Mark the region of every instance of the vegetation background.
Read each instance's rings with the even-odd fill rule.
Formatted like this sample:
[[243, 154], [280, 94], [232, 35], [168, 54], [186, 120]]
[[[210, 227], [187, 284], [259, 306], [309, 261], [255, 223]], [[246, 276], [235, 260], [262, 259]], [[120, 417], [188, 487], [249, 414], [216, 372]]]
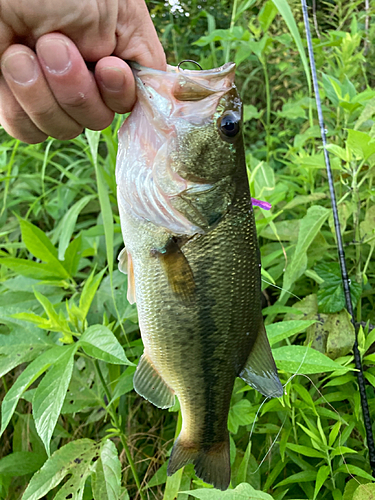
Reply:
[[[235, 383], [229, 416], [232, 471], [231, 489], [220, 493], [196, 478], [190, 465], [167, 480], [165, 464], [181, 422], [178, 405], [169, 411], [158, 410], [132, 391], [132, 378], [142, 350], [136, 308], [126, 301], [126, 277], [117, 270], [116, 258], [123, 247], [116, 201], [115, 168], [118, 129], [124, 117], [119, 117], [103, 133], [89, 132], [67, 143], [51, 139], [40, 145], [26, 145], [0, 132], [0, 373], [2, 377], [0, 499], [170, 499], [358, 500], [375, 498], [352, 354], [354, 332], [345, 310], [328, 189], [315, 106], [311, 93], [300, 3], [294, 0], [172, 0], [168, 2], [149, 0], [148, 5], [171, 65], [189, 57], [208, 69], [233, 59], [237, 64], [237, 83], [244, 103], [245, 139], [249, 180], [253, 196], [273, 204], [270, 212], [255, 207], [263, 267], [264, 309], [268, 333], [286, 393], [282, 399], [267, 400], [239, 379]], [[373, 1], [315, 0], [310, 4], [310, 16], [336, 190], [357, 321], [360, 325], [359, 339], [371, 416], [375, 422], [375, 286], [375, 121], [375, 5]]]

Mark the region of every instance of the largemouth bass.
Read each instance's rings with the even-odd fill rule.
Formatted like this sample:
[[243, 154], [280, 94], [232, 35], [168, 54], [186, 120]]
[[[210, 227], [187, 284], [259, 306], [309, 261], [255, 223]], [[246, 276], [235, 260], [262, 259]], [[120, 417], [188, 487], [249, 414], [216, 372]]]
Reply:
[[137, 392], [160, 409], [174, 405], [176, 394], [180, 403], [183, 422], [181, 432], [174, 445], [168, 465], [168, 475], [172, 474], [188, 463], [194, 463], [197, 476], [220, 489], [225, 490], [230, 482], [229, 438], [227, 420], [233, 386], [236, 376], [242, 377], [246, 382], [266, 396], [280, 397], [283, 392], [264, 327], [261, 311], [261, 283], [259, 250], [246, 170], [241, 117], [242, 105], [234, 83], [235, 64], [229, 63], [219, 68], [207, 71], [184, 71], [169, 66], [166, 72], [134, 66], [138, 101], [119, 133], [119, 149], [116, 173], [121, 224], [125, 248], [120, 256], [120, 268], [128, 273], [128, 298], [130, 302], [136, 301], [144, 349], [134, 377], [134, 387]]

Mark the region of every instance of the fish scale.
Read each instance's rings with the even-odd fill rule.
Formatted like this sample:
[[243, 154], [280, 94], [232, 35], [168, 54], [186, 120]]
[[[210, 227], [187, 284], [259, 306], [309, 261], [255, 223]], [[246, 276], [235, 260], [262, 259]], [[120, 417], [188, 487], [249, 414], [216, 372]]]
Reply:
[[[194, 463], [196, 475], [224, 491], [230, 483], [229, 438], [227, 422], [232, 390], [236, 376], [240, 376], [248, 383], [267, 396], [282, 396], [282, 389], [266, 335], [261, 312], [261, 285], [259, 253], [254, 216], [248, 185], [241, 126], [241, 104], [233, 82], [234, 64], [210, 71], [179, 71], [171, 67], [165, 72], [135, 67], [138, 102], [135, 109], [120, 131], [119, 153], [116, 173], [122, 231], [132, 275], [128, 282], [134, 282], [135, 289], [127, 295], [136, 297], [144, 351], [134, 378], [134, 387], [138, 393], [160, 408], [171, 407], [177, 395], [181, 407], [182, 430], [173, 447], [167, 473], [172, 474], [187, 463]], [[149, 199], [153, 190], [141, 184], [132, 185], [126, 173], [143, 159], [137, 178], [154, 179], [146, 172], [154, 171], [156, 180], [158, 164], [153, 164], [153, 154], [157, 159], [157, 150], [144, 150], [147, 145], [143, 137], [150, 137], [157, 126], [158, 142], [162, 145], [168, 167], [163, 166], [163, 183], [168, 191], [157, 185], [164, 206], [153, 212], [154, 200]], [[162, 210], [172, 213], [178, 219], [169, 223]], [[185, 77], [190, 83], [182, 93], [178, 86]], [[223, 115], [229, 125], [229, 136], [220, 124]], [[142, 124], [142, 130], [137, 130], [136, 123]], [[155, 86], [152, 94], [145, 90]]]

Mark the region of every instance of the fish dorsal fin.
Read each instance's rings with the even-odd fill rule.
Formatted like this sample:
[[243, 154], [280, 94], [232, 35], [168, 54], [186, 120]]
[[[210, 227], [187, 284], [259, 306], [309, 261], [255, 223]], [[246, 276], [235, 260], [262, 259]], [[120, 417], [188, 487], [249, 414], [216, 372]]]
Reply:
[[239, 375], [244, 381], [264, 395], [268, 397], [281, 397], [283, 394], [283, 388], [279, 379], [277, 370], [266, 333], [264, 325], [262, 321], [255, 343], [242, 370]]
[[147, 356], [144, 353], [141, 357], [135, 373], [133, 382], [136, 392], [157, 407], [163, 409], [168, 408], [173, 406], [175, 402], [175, 398], [174, 393], [166, 383], [151, 362]]
[[175, 238], [171, 238], [165, 247], [161, 251], [155, 250], [154, 253], [159, 259], [170, 286], [175, 295], [185, 304], [188, 305], [194, 301], [196, 287], [192, 270], [189, 263]]
[[131, 256], [131, 254], [127, 252], [126, 248], [123, 248], [118, 257], [119, 264], [118, 265], [119, 269], [122, 273], [127, 274], [128, 280], [127, 299], [130, 304], [134, 304], [136, 302], [135, 287], [135, 283], [133, 262]]

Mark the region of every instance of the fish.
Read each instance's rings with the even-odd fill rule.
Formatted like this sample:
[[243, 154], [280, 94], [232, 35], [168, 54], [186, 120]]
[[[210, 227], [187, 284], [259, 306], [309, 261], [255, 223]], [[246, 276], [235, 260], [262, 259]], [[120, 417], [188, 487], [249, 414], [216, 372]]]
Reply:
[[122, 233], [125, 246], [119, 257], [119, 268], [128, 275], [128, 301], [137, 304], [139, 323], [144, 349], [134, 376], [134, 387], [137, 393], [160, 409], [173, 407], [176, 395], [181, 407], [182, 427], [172, 449], [167, 470], [169, 476], [187, 464], [193, 463], [197, 477], [221, 490], [227, 489], [230, 483], [230, 454], [227, 421], [233, 387], [237, 376], [267, 397], [282, 397], [283, 391], [264, 326], [261, 309], [261, 269], [259, 248], [246, 168], [242, 123], [242, 103], [234, 82], [235, 64], [231, 62], [212, 70], [184, 70], [169, 65], [164, 72], [132, 63], [136, 83], [137, 103], [119, 131], [119, 147], [116, 168], [117, 194]]

